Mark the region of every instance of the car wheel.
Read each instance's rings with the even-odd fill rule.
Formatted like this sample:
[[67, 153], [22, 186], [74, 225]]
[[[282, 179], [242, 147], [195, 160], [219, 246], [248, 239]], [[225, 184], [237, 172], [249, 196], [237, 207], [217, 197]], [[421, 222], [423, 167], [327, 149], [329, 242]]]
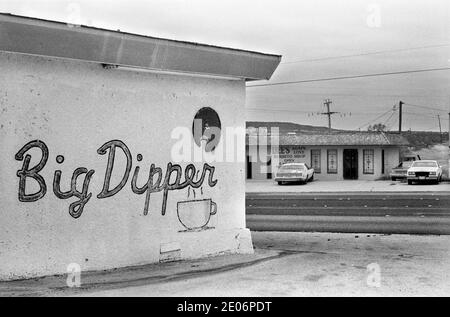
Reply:
[[408, 185], [412, 185], [413, 183], [413, 181], [412, 180], [408, 180]]
[[282, 181], [278, 181], [278, 185], [282, 185], [284, 183]]
[[314, 174], [313, 174], [310, 179], [311, 182], [314, 181]]
[[395, 177], [391, 177], [392, 182], [393, 181], [396, 181], [396, 178]]

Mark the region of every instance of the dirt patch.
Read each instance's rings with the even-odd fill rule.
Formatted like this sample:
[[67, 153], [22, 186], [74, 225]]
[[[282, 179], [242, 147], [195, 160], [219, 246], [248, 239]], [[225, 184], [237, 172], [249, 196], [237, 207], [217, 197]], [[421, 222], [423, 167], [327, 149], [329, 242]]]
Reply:
[[318, 282], [318, 281], [326, 276], [325, 274], [313, 274], [305, 276], [304, 280], [310, 282]]

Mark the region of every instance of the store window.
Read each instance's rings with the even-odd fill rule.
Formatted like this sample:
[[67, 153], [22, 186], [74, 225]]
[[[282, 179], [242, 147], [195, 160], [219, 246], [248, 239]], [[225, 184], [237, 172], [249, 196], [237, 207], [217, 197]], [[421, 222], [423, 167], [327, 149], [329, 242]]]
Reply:
[[363, 150], [363, 173], [366, 174], [374, 174], [374, 151], [373, 149], [369, 149], [367, 150]]
[[330, 174], [337, 174], [338, 170], [337, 165], [337, 150], [333, 149], [329, 149], [328, 151], [327, 149], [327, 173]]
[[321, 173], [321, 150], [319, 149], [317, 150], [311, 150], [311, 167], [314, 169], [315, 173]]

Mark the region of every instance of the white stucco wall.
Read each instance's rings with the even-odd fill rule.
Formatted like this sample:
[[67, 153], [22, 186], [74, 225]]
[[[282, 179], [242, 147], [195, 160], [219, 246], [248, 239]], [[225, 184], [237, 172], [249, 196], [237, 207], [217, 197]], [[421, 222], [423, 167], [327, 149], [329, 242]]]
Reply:
[[388, 177], [392, 169], [393, 168], [398, 166], [400, 162], [400, 149], [395, 147], [391, 147], [393, 148], [385, 148], [385, 173]]
[[[136, 166], [141, 166], [138, 183], [141, 187], [147, 180], [151, 163], [161, 167], [165, 175], [167, 163], [172, 162], [171, 148], [177, 142], [170, 137], [175, 126], [191, 129], [194, 116], [201, 107], [211, 107], [218, 112], [223, 127], [244, 127], [245, 83], [241, 81], [135, 72], [123, 70], [106, 70], [97, 64], [0, 53], [0, 132], [1, 154], [0, 175], [1, 218], [0, 227], [0, 279], [10, 279], [66, 272], [68, 263], [78, 263], [83, 270], [103, 269], [155, 262], [162, 260], [193, 258], [222, 253], [252, 252], [250, 233], [245, 227], [245, 207], [244, 152], [238, 154], [240, 162], [214, 162], [216, 186], [210, 188], [207, 181], [194, 192], [187, 188], [168, 192], [166, 215], [161, 214], [163, 192], [151, 193], [149, 215], [143, 216], [146, 195], [133, 194], [130, 183]], [[18, 198], [19, 178], [16, 174], [24, 162], [15, 159], [15, 155], [27, 142], [38, 139], [45, 142], [49, 150], [48, 162], [40, 173], [48, 186], [44, 197], [34, 202], [20, 202]], [[114, 196], [102, 199], [97, 198], [103, 187], [108, 155], [99, 155], [96, 150], [105, 143], [115, 139], [123, 141], [131, 151], [133, 167], [125, 186]], [[69, 191], [72, 172], [79, 167], [95, 170], [89, 185], [89, 191], [92, 195], [78, 220], [69, 215], [69, 206], [77, 198], [61, 199], [54, 196], [52, 183], [55, 170], [62, 170], [61, 190]], [[217, 215], [211, 216], [208, 229], [185, 232], [177, 216], [177, 202], [195, 199], [212, 199], [218, 206]], [[110, 189], [119, 183], [126, 165], [122, 151], [117, 149]], [[36, 165], [41, 157], [40, 150], [34, 149], [27, 152], [32, 156], [30, 167]], [[39, 190], [34, 180], [27, 179], [27, 193]], [[64, 155], [63, 164], [56, 163], [56, 155]], [[77, 188], [81, 191], [84, 175], [79, 178]], [[198, 162], [194, 165], [201, 171], [204, 162]], [[137, 162], [137, 154], [143, 154], [142, 162]], [[184, 171], [187, 162], [180, 164]]]

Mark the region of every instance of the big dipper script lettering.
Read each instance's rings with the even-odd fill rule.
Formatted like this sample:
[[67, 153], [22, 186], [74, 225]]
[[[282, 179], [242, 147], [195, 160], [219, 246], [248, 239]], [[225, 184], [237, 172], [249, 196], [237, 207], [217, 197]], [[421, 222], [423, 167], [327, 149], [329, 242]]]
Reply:
[[[214, 178], [215, 167], [204, 162], [200, 177], [196, 174], [200, 171], [192, 164], [187, 165], [183, 171], [182, 166], [168, 162], [164, 175], [162, 168], [151, 164], [148, 178], [142, 186], [138, 185], [140, 166], [135, 167], [131, 182], [131, 190], [138, 195], [145, 195], [144, 215], [148, 215], [151, 193], [162, 192], [163, 197], [161, 211], [162, 216], [166, 214], [167, 202], [169, 191], [181, 190], [188, 187], [197, 188], [202, 187], [208, 173], [208, 186], [213, 187], [218, 183]], [[23, 146], [15, 156], [16, 160], [23, 161], [22, 168], [16, 172], [19, 178], [18, 199], [22, 202], [36, 202], [47, 194], [47, 186], [44, 178], [40, 173], [44, 168], [49, 158], [49, 150], [46, 144], [39, 140], [34, 140]], [[100, 155], [108, 154], [108, 158], [102, 190], [97, 196], [98, 199], [104, 199], [113, 196], [122, 190], [127, 183], [132, 169], [132, 155], [125, 143], [119, 140], [111, 140], [102, 145], [96, 152]], [[53, 194], [60, 199], [69, 199], [75, 196], [78, 200], [69, 205], [69, 214], [74, 218], [79, 218], [82, 214], [85, 206], [92, 197], [92, 193], [89, 192], [89, 184], [95, 172], [84, 167], [75, 168], [71, 178], [70, 190], [64, 192], [61, 188], [62, 170], [55, 170], [53, 180]], [[114, 167], [116, 150], [122, 151], [126, 158], [126, 167], [121, 180], [115, 187], [111, 189], [111, 177]], [[30, 168], [31, 155], [26, 153], [37, 147], [41, 152], [41, 158], [38, 164]], [[38, 191], [30, 194], [26, 193], [27, 182], [30, 179], [34, 180], [39, 187]], [[77, 188], [78, 179], [84, 174], [81, 193]], [[57, 164], [63, 164], [65, 158], [61, 155], [56, 155]], [[143, 158], [141, 154], [137, 154], [137, 161], [141, 162]], [[185, 179], [182, 181], [183, 173]]]

